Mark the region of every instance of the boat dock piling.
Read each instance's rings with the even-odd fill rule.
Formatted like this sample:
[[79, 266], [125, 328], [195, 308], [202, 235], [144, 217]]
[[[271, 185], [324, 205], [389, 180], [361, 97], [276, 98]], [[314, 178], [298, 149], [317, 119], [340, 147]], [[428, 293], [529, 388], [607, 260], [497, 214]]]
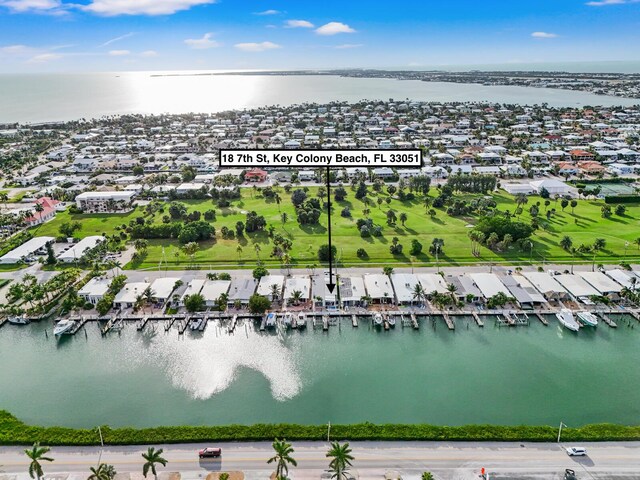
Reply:
[[472, 315], [476, 323], [479, 327], [484, 327], [484, 323], [483, 322], [480, 318], [477, 312], [472, 312]]
[[449, 330], [455, 330], [455, 324], [454, 322], [448, 313], [444, 312], [442, 312], [442, 315]]
[[188, 326], [190, 322], [190, 316], [186, 316], [184, 320], [180, 323], [178, 325], [178, 331], [179, 335], [183, 335], [188, 327]]
[[117, 315], [109, 319], [105, 326], [101, 329], [101, 333], [103, 336], [107, 334], [113, 327], [116, 323], [118, 321], [119, 317]]
[[413, 312], [410, 313], [410, 318], [412, 326], [415, 330], [417, 330], [419, 329], [419, 325], [416, 314]]
[[324, 315], [323, 314], [322, 321], [323, 331], [328, 331], [329, 327], [329, 320], [328, 316]]
[[90, 319], [86, 317], [80, 317], [80, 318], [76, 320], [76, 324], [70, 332], [71, 335], [75, 335], [78, 331], [83, 328], [88, 321]]
[[229, 333], [233, 333], [237, 325], [238, 317], [237, 313], [236, 315], [233, 316], [229, 325], [228, 331]]
[[358, 322], [356, 314], [352, 314], [351, 316], [352, 324], [353, 327], [358, 327]]
[[634, 318], [635, 319], [640, 322], [640, 314], [637, 313], [639, 312], [631, 311], [630, 312], [630, 313]]
[[137, 329], [137, 331], [141, 331], [144, 329], [150, 318], [149, 316], [145, 316], [138, 324], [136, 327]]
[[0, 318], [0, 328], [6, 323], [8, 322], [8, 317], [4, 317]]
[[543, 325], [548, 326], [549, 324], [547, 320], [541, 313], [537, 312], [536, 311], [536, 316]]
[[617, 328], [617, 324], [604, 312], [595, 312], [608, 326], [613, 328]]

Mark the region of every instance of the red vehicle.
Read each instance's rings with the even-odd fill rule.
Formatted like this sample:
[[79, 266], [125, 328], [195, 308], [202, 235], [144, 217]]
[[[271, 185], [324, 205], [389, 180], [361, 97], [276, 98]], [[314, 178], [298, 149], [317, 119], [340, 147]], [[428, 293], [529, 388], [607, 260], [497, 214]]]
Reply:
[[199, 450], [199, 458], [212, 458], [221, 457], [221, 448], [217, 448], [209, 447], [210, 448], [206, 448]]

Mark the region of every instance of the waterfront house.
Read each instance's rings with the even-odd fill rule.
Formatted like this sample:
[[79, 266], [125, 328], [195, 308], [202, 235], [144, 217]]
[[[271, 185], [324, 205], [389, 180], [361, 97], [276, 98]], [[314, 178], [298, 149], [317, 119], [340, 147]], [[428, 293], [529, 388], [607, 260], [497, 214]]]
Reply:
[[181, 279], [178, 277], [163, 277], [157, 279], [153, 281], [151, 285], [151, 289], [158, 305], [162, 306], [169, 302], [171, 299], [172, 294], [176, 288], [176, 283]]
[[554, 277], [575, 299], [582, 300], [587, 299], [592, 296], [599, 296], [600, 292], [596, 289], [580, 276], [571, 274], [554, 275]]
[[448, 285], [442, 275], [434, 273], [417, 273], [416, 276], [423, 289], [424, 293], [428, 296], [432, 295], [435, 292], [440, 294], [444, 294], [448, 293], [447, 285]]
[[231, 281], [227, 280], [207, 280], [204, 284], [200, 293], [204, 298], [206, 306], [210, 308], [218, 305], [218, 301], [222, 295], [228, 294], [231, 285]]
[[[333, 293], [329, 292], [327, 285], [329, 283], [329, 279], [328, 275], [320, 274], [316, 274], [311, 277], [312, 294], [314, 305], [317, 307], [333, 309], [337, 307], [337, 298], [338, 288], [335, 286]], [[335, 276], [333, 281], [336, 281]]]
[[116, 295], [114, 301], [114, 306], [121, 310], [133, 308], [138, 298], [143, 296], [148, 287], [150, 289], [150, 284], [146, 282], [132, 282], [126, 284]]
[[86, 301], [94, 305], [96, 305], [108, 292], [112, 279], [101, 277], [95, 277], [88, 281], [78, 292], [78, 295]]
[[282, 275], [268, 275], [261, 278], [257, 288], [257, 293], [269, 299], [270, 301], [279, 300], [282, 298], [282, 293], [283, 285], [285, 277]]
[[290, 305], [294, 303], [294, 297], [298, 291], [299, 298], [297, 300], [298, 303], [305, 303], [310, 300], [311, 290], [311, 279], [307, 276], [293, 276], [286, 279], [284, 291], [284, 300]]
[[188, 284], [186, 288], [182, 294], [178, 302], [178, 306], [184, 307], [185, 300], [188, 296], [200, 293], [204, 285], [205, 281], [204, 279], [192, 279]]
[[366, 297], [366, 291], [363, 278], [359, 276], [341, 276], [339, 282], [339, 296], [342, 307], [354, 307], [363, 305], [363, 298]]
[[422, 299], [414, 298], [415, 287], [420, 283], [417, 275], [406, 273], [393, 273], [391, 276], [391, 282], [394, 290], [395, 300], [398, 305], [410, 305], [416, 303], [421, 303]]
[[548, 301], [555, 300], [561, 300], [568, 297], [568, 292], [560, 283], [556, 281], [555, 277], [545, 272], [523, 272], [522, 274]]
[[598, 291], [600, 295], [609, 297], [613, 299], [617, 299], [622, 289], [621, 285], [613, 280], [603, 273], [599, 271], [580, 271], [575, 273], [586, 281]]
[[520, 275], [516, 276], [512, 275], [507, 275], [500, 277], [500, 280], [509, 291], [511, 297], [515, 298], [516, 302], [523, 308], [527, 309], [531, 309], [539, 305], [546, 303], [545, 297], [539, 292], [535, 288], [526, 278]]
[[492, 297], [501, 293], [509, 297], [513, 297], [509, 291], [501, 281], [497, 275], [492, 273], [472, 273], [468, 275], [481, 292], [484, 298], [488, 300]]
[[385, 304], [393, 302], [393, 288], [391, 285], [389, 277], [383, 274], [366, 274], [364, 277], [364, 283], [367, 294], [371, 299], [371, 302], [377, 304]]
[[251, 296], [255, 293], [258, 281], [252, 277], [244, 277], [240, 278], [232, 277], [231, 283], [228, 294], [228, 306], [232, 307], [238, 302], [243, 306], [248, 305]]

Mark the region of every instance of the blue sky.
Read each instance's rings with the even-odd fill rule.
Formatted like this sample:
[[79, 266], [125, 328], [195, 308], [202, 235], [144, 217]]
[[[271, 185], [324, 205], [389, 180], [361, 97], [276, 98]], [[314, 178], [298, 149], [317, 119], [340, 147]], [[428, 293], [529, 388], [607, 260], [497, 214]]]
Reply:
[[407, 0], [395, 2], [348, 0], [302, 1], [298, 0], [83, 0], [0, 0], [0, 72], [97, 71], [142, 70], [268, 69], [378, 67], [414, 68], [445, 65], [494, 64], [640, 60], [640, 0]]

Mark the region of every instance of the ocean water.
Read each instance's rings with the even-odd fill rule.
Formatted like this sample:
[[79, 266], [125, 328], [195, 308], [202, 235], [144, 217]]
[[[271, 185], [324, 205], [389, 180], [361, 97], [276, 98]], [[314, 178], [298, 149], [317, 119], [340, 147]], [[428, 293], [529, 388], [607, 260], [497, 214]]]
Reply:
[[547, 103], [552, 106], [613, 105], [635, 105], [637, 100], [595, 95], [582, 92], [535, 88], [395, 80], [391, 79], [364, 79], [333, 76], [189, 75], [179, 76], [157, 76], [157, 72], [125, 72], [123, 73], [0, 75], [0, 122], [36, 122], [70, 120], [128, 113], [154, 114], [167, 113], [207, 113], [272, 105], [287, 105], [308, 102], [327, 103], [333, 101], [387, 100], [391, 98], [398, 100], [410, 99], [421, 101], [485, 101], [527, 105]]
[[604, 325], [574, 333], [562, 329], [554, 317], [547, 328], [534, 319], [529, 327], [498, 327], [488, 318], [481, 329], [470, 319], [458, 319], [456, 332], [449, 331], [442, 320], [422, 319], [419, 332], [399, 325], [387, 333], [362, 322], [354, 329], [348, 320], [326, 333], [319, 330], [261, 333], [253, 323], [240, 324], [233, 335], [212, 323], [203, 334], [188, 332], [181, 338], [175, 329], [166, 334], [163, 327], [138, 333], [133, 324], [102, 337], [96, 324], [89, 324], [74, 337], [52, 338], [50, 322], [23, 327], [6, 325], [0, 331], [0, 405], [25, 421], [38, 424], [89, 427], [101, 424], [139, 426], [273, 422], [322, 423], [378, 422], [427, 423], [454, 425], [473, 423], [514, 424], [557, 424], [561, 421], [572, 426], [596, 422], [637, 424], [640, 417], [640, 348], [640, 324], [631, 318], [618, 320], [618, 330]]

